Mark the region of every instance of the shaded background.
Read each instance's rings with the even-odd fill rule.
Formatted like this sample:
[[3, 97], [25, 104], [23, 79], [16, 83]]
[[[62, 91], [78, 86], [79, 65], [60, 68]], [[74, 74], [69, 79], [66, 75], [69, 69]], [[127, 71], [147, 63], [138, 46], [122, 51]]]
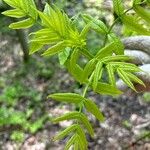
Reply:
[[[64, 122], [54, 125], [50, 122], [50, 118], [75, 109], [73, 106], [64, 105], [46, 98], [48, 94], [59, 92], [81, 92], [82, 88], [67, 72], [66, 69], [59, 65], [57, 57], [49, 58], [44, 58], [37, 54], [30, 56], [28, 54], [28, 47], [26, 34], [37, 29], [38, 25], [28, 31], [17, 31], [9, 29], [8, 26], [13, 20], [10, 18], [0, 15], [0, 149], [5, 150], [62, 150], [65, 142], [67, 139], [55, 143], [51, 141], [52, 136], [62, 128], [69, 126], [73, 122]], [[127, 93], [118, 97], [113, 97], [103, 96], [95, 94], [91, 91], [89, 91], [89, 97], [95, 101], [99, 106], [107, 119], [104, 123], [99, 123], [93, 116], [89, 115], [89, 117], [93, 125], [95, 132], [95, 136], [93, 140], [87, 135], [90, 150], [112, 150], [131, 149], [146, 150], [150, 149], [150, 140], [148, 136], [144, 136], [150, 132], [149, 125], [150, 105], [150, 92], [137, 94], [129, 90]], [[74, 14], [84, 13], [88, 13], [93, 16], [102, 20], [107, 24], [111, 24], [116, 14], [110, 14], [109, 2], [102, 3], [106, 5], [101, 5], [100, 1], [96, 0], [52, 0], [59, 7], [64, 9], [71, 18]], [[103, 39], [104, 38], [94, 32], [90, 32], [88, 38], [88, 47], [94, 54], [102, 45]], [[126, 35], [131, 35], [132, 33], [126, 29], [122, 29], [120, 22], [115, 29], [119, 36]], [[37, 4], [42, 11], [45, 1], [37, 0]], [[0, 10], [1, 12], [7, 9], [7, 6], [0, 1]], [[84, 23], [80, 17], [79, 18], [78, 28], [82, 28]], [[128, 0], [126, 5], [129, 5]]]

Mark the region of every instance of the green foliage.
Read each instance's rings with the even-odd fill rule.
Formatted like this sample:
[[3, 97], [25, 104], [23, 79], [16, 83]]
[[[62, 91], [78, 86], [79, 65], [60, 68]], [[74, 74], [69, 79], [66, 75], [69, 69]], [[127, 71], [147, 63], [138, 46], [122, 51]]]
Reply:
[[147, 93], [144, 93], [143, 97], [145, 102], [150, 103], [150, 93], [149, 92], [145, 92]]
[[23, 141], [25, 136], [23, 132], [19, 131], [14, 131], [11, 135], [11, 139], [15, 141], [22, 142]]
[[26, 120], [25, 118], [25, 114], [24, 113], [19, 111], [15, 111], [14, 109], [8, 109], [4, 107], [5, 108], [1, 108], [0, 111], [0, 117], [1, 115], [0, 122], [0, 126], [9, 125], [17, 125], [24, 124]]
[[47, 115], [43, 115], [42, 117], [37, 119], [37, 120], [33, 122], [29, 122], [26, 124], [26, 128], [31, 132], [29, 133], [35, 134], [38, 130], [42, 128], [44, 123], [48, 117]]
[[145, 130], [141, 132], [139, 136], [138, 134], [138, 139], [142, 139], [140, 138], [145, 139], [149, 140], [150, 138], [150, 131], [149, 130]]
[[[38, 118], [37, 120], [33, 120], [32, 118], [35, 114], [36, 109], [35, 108], [37, 105], [39, 110], [39, 102], [41, 101], [41, 95], [36, 90], [23, 86], [20, 82], [13, 84], [12, 82], [11, 86], [5, 86], [0, 97], [0, 101], [2, 108], [1, 106], [0, 113], [0, 127], [5, 128], [5, 126], [16, 127], [19, 129], [17, 130], [13, 130], [11, 135], [10, 137], [11, 139], [16, 141], [21, 142], [24, 140], [25, 136], [24, 137], [25, 132], [31, 133], [35, 133], [40, 129], [42, 128], [44, 123], [47, 119], [48, 118], [46, 114], [43, 114], [42, 117]], [[24, 110], [16, 109], [21, 100], [22, 99], [30, 99], [33, 101], [30, 101]], [[32, 106], [34, 102], [34, 106], [34, 107]]]
[[132, 128], [132, 124], [128, 121], [130, 120], [124, 120], [122, 123], [125, 128], [130, 129]]
[[[37, 11], [42, 22], [41, 24], [44, 28], [34, 33], [34, 38], [30, 41], [31, 43], [31, 48], [30, 53], [33, 53], [46, 44], [51, 44], [52, 46], [45, 51], [42, 55], [47, 56], [55, 55], [56, 54], [65, 50], [65, 48], [69, 47], [72, 48], [77, 47], [81, 47], [85, 45], [84, 39], [82, 39], [77, 29], [75, 29], [72, 23], [72, 22], [65, 13], [60, 11], [56, 6], [51, 7], [47, 4], [46, 4], [44, 12]], [[34, 47], [35, 44], [39, 45], [39, 47]], [[40, 34], [41, 36], [38, 35]]]
[[[78, 21], [78, 17], [69, 18], [65, 12], [54, 5], [46, 4], [44, 11], [39, 11], [32, 0], [3, 0], [9, 5], [15, 9], [3, 12], [4, 15], [17, 18], [27, 18], [16, 23], [13, 23], [9, 26], [14, 29], [28, 28], [38, 22], [41, 28], [41, 29], [30, 34], [30, 54], [32, 54], [44, 47], [48, 47], [49, 48], [42, 53], [43, 56], [52, 56], [57, 54], [59, 58], [60, 64], [65, 66], [73, 77], [81, 84], [85, 85], [82, 96], [74, 93], [58, 93], [49, 95], [48, 97], [60, 102], [70, 103], [79, 106], [79, 111], [70, 112], [52, 120], [55, 123], [66, 120], [73, 120], [73, 125], [58, 133], [53, 140], [58, 140], [63, 138], [68, 135], [72, 137], [66, 142], [65, 150], [68, 150], [73, 145], [74, 149], [87, 149], [87, 142], [85, 133], [85, 129], [92, 137], [94, 133], [92, 126], [84, 112], [83, 107], [100, 121], [104, 121], [104, 117], [102, 113], [94, 102], [85, 97], [89, 86], [96, 92], [101, 94], [116, 95], [123, 93], [116, 88], [116, 74], [132, 89], [135, 91], [134, 83], [138, 83], [145, 87], [143, 82], [139, 78], [135, 76], [135, 73], [142, 71], [137, 66], [128, 62], [131, 58], [124, 56], [124, 46], [120, 39], [112, 30], [112, 29], [119, 19], [126, 27], [127, 27], [134, 31], [135, 33], [145, 35], [150, 35], [149, 28], [145, 28], [139, 21], [137, 18], [141, 18], [148, 23], [150, 14], [148, 10], [142, 7], [141, 3], [149, 4], [148, 1], [141, 2], [140, 0], [134, 0], [131, 8], [125, 10], [122, 0], [113, 0], [113, 9], [118, 17], [109, 28], [103, 21], [96, 19], [89, 15], [85, 14], [81, 15], [84, 22], [85, 23], [81, 31], [74, 22]], [[99, 48], [97, 53], [93, 55], [87, 46], [88, 33], [92, 30], [104, 37], [104, 42], [103, 47]], [[46, 118], [39, 120], [34, 124], [26, 126], [31, 130], [32, 134], [39, 128]], [[83, 66], [79, 63], [83, 56], [87, 61], [85, 65]], [[127, 14], [131, 9], [135, 11], [136, 17], [131, 14]], [[102, 80], [104, 75], [106, 80]]]
[[21, 85], [17, 84], [15, 85], [9, 86], [4, 89], [3, 94], [0, 95], [0, 102], [4, 102], [8, 104], [6, 105], [15, 105], [19, 96], [21, 96], [21, 95], [23, 92], [23, 87]]

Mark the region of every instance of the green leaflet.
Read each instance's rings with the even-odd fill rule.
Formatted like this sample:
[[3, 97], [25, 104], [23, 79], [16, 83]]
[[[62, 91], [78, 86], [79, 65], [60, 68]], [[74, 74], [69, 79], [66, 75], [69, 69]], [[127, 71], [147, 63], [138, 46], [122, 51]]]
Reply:
[[119, 66], [119, 68], [125, 70], [123, 71], [136, 72], [141, 72], [142, 70], [136, 66], [135, 67], [133, 66]]
[[147, 3], [150, 7], [150, 0], [146, 0]]
[[125, 74], [127, 73], [123, 71], [123, 70], [119, 68], [118, 67], [117, 72], [119, 76], [129, 87], [135, 91], [136, 91], [136, 90], [133, 84], [130, 80], [127, 74]]
[[[37, 20], [38, 16], [38, 12], [36, 11], [37, 9], [36, 10], [36, 5], [34, 1], [35, 0], [27, 0], [28, 4], [27, 3], [28, 7], [28, 11], [30, 9], [29, 13], [30, 12], [29, 16], [30, 16], [35, 20]], [[23, 0], [25, 4], [25, 2], [27, 1]]]
[[[83, 39], [81, 39], [80, 35], [77, 30], [77, 29], [74, 31], [71, 26], [70, 23], [70, 21], [67, 15], [59, 10], [54, 4], [52, 9], [47, 3], [44, 10], [44, 12], [37, 11], [39, 15], [42, 22], [42, 24], [45, 28], [46, 29], [42, 29], [34, 33], [29, 34], [32, 35], [34, 35], [33, 39], [30, 41], [31, 45], [32, 43], [36, 43], [41, 46], [48, 45], [50, 44], [54, 46], [51, 47], [42, 54], [45, 56], [47, 56], [56, 54], [60, 52], [61, 52], [59, 55], [59, 59], [61, 60], [61, 64], [64, 64], [68, 58], [69, 55], [68, 50], [64, 49], [67, 48], [72, 48], [76, 49], [76, 47], [82, 47], [85, 43]], [[34, 52], [38, 50], [39, 48], [34, 46], [32, 51], [30, 52]], [[71, 61], [70, 61], [71, 63], [73, 62]]]
[[37, 51], [46, 44], [51, 44], [55, 45], [54, 44], [61, 41], [61, 39], [56, 32], [55, 32], [49, 28], [44, 28], [46, 29], [42, 29], [36, 32], [31, 33], [30, 35], [33, 35], [33, 37], [30, 41], [30, 53], [33, 53]]
[[91, 59], [86, 65], [84, 68], [82, 76], [82, 80], [84, 83], [85, 79], [86, 79], [86, 81], [91, 74], [95, 68], [96, 62], [96, 60], [95, 59]]
[[113, 61], [127, 61], [133, 59], [131, 57], [123, 55], [116, 55], [114, 56], [109, 56], [105, 57], [101, 60], [104, 64], [105, 63]]
[[90, 25], [88, 26], [91, 26], [92, 29], [99, 33], [106, 34], [108, 31], [108, 29], [106, 25], [101, 21], [96, 19], [89, 15], [85, 14], [82, 15], [82, 16], [85, 22], [86, 22]]
[[36, 9], [36, 6], [33, 0], [25, 0], [27, 1], [21, 0], [4, 0], [4, 2], [5, 2], [9, 5], [14, 8], [15, 8], [17, 9], [10, 10], [3, 12], [4, 15], [16, 18], [19, 18], [27, 16], [32, 20], [36, 21], [38, 16]]
[[89, 31], [91, 27], [91, 23], [89, 23], [86, 25], [85, 26], [81, 32], [80, 35], [81, 38], [86, 38], [87, 34]]
[[56, 123], [60, 122], [61, 121], [73, 119], [80, 119], [80, 118], [79, 114], [80, 116], [79, 112], [73, 111], [75, 112], [70, 112], [63, 115], [59, 117], [54, 119], [53, 122]]
[[98, 52], [95, 57], [95, 58], [100, 59], [101, 59], [107, 56], [112, 55], [114, 50], [115, 50], [115, 43], [113, 42], [109, 44], [100, 50]]
[[29, 47], [29, 54], [33, 54], [34, 53], [43, 47], [43, 45], [41, 44], [36, 43], [32, 42]]
[[150, 11], [144, 8], [139, 5], [134, 5], [134, 7], [133, 7], [135, 11], [139, 16], [150, 24]]
[[124, 8], [122, 0], [113, 0], [113, 8], [115, 12], [118, 16], [121, 16], [123, 14], [124, 10]]
[[59, 8], [54, 5], [54, 9], [56, 13], [58, 16], [57, 25], [60, 30], [59, 31], [61, 36], [64, 37], [68, 37], [65, 35], [68, 35], [68, 31], [67, 27], [70, 26], [69, 22], [67, 22], [68, 20], [68, 18], [64, 17], [64, 13], [63, 15], [64, 12], [62, 12], [58, 9]]
[[148, 0], [143, 0], [145, 1], [141, 0], [133, 0], [133, 5], [140, 5], [141, 3], [141, 1], [143, 2]]
[[[57, 35], [54, 31], [49, 28], [46, 28], [39, 30], [35, 32], [30, 33], [29, 35], [35, 35], [37, 37], [43, 36], [46, 37], [44, 36], [48, 37], [52, 35], [51, 34], [53, 35], [56, 36]], [[56, 35], [54, 35], [54, 34], [55, 34]]]
[[85, 82], [82, 80], [82, 76], [81, 76], [83, 73], [83, 69], [77, 64], [76, 63], [79, 56], [79, 51], [80, 50], [77, 49], [73, 50], [73, 51], [71, 55], [71, 58], [67, 60], [65, 64], [67, 68], [70, 73], [75, 79], [81, 83]]
[[34, 20], [29, 18], [27, 19], [13, 23], [12, 23], [8, 26], [13, 29], [18, 29], [27, 28], [31, 27], [34, 23]]
[[94, 57], [88, 50], [83, 48], [81, 52], [80, 50], [80, 53], [89, 59], [95, 58]]
[[50, 56], [54, 55], [58, 53], [64, 49], [65, 45], [64, 43], [66, 42], [62, 41], [60, 42], [46, 50], [42, 55], [45, 56]]
[[92, 137], [94, 136], [94, 132], [92, 127], [89, 121], [88, 122], [88, 118], [82, 113], [80, 115], [80, 120], [86, 128], [89, 133]]
[[74, 66], [75, 66], [79, 57], [79, 49], [74, 49], [71, 55], [70, 62], [70, 64], [72, 68], [72, 70], [74, 70]]
[[48, 28], [51, 28], [55, 31], [53, 27], [52, 23], [51, 23], [49, 18], [48, 15], [45, 14], [39, 11], [38, 12], [38, 13], [42, 21], [42, 25]]
[[76, 28], [76, 26], [78, 22], [79, 16], [82, 14], [80, 12], [71, 17], [71, 22], [70, 23], [73, 28]]
[[101, 79], [103, 71], [103, 63], [99, 61], [96, 66], [96, 67], [94, 71], [93, 82], [92, 83], [94, 91], [95, 90], [97, 86], [99, 80]]
[[81, 142], [77, 139], [74, 144], [74, 150], [79, 150], [79, 142]]
[[95, 90], [95, 92], [98, 92], [96, 93], [107, 95], [105, 94], [110, 95], [112, 96], [113, 95], [119, 95], [123, 93], [115, 87], [111, 85], [106, 83], [98, 82], [97, 86]]
[[79, 148], [79, 147], [83, 149], [87, 149], [87, 142], [85, 134], [83, 130], [80, 126], [81, 125], [75, 124], [74, 124], [68, 127], [64, 130], [58, 133], [53, 139], [53, 141], [59, 140], [63, 138], [69, 134], [74, 133], [73, 137], [74, 136], [76, 136], [76, 140], [72, 143], [68, 142], [71, 143], [67, 146], [66, 147], [73, 145], [74, 145], [75, 148], [75, 143], [78, 148]]
[[8, 10], [3, 12], [2, 14], [6, 16], [17, 18], [21, 18], [26, 16], [26, 15], [22, 10], [18, 9], [14, 9], [12, 10]]
[[125, 15], [124, 14], [121, 18], [122, 21], [124, 25], [128, 27], [129, 29], [134, 31], [138, 33], [138, 34], [145, 35], [150, 35], [150, 32], [140, 24], [136, 22], [138, 21], [135, 19], [136, 18], [130, 15], [131, 16], [127, 15], [129, 16]]
[[58, 55], [59, 61], [61, 65], [64, 65], [68, 58], [70, 54], [71, 48], [67, 47], [66, 47], [64, 51], [59, 53]]
[[108, 34], [108, 38], [109, 42], [114, 42], [115, 44], [115, 51], [114, 49], [115, 54], [120, 55], [124, 55], [124, 46], [120, 39], [113, 33], [112, 32]]
[[16, 7], [19, 6], [17, 2], [15, 1], [17, 0], [2, 0], [10, 6], [14, 8], [18, 8]]
[[80, 83], [84, 83], [86, 81], [82, 80], [81, 76], [82, 77], [81, 75], [83, 74], [83, 70], [80, 66], [76, 64], [74, 67], [74, 70], [71, 72], [70, 72], [76, 80], [80, 82]]
[[69, 103], [73, 103], [77, 104], [85, 100], [83, 97], [78, 94], [72, 93], [55, 93], [57, 94], [52, 94], [47, 97], [50, 98], [51, 98], [58, 101], [61, 101]]
[[69, 150], [70, 148], [74, 143], [77, 139], [77, 135], [75, 133], [67, 142], [65, 146], [64, 150]]
[[116, 85], [115, 77], [114, 73], [114, 69], [112, 65], [110, 64], [109, 64], [106, 66], [109, 78], [109, 83], [113, 86], [115, 87]]
[[57, 118], [52, 121], [55, 123], [57, 123], [61, 121], [73, 119], [76, 119], [83, 123], [83, 124], [86, 128], [92, 137], [94, 135], [94, 131], [93, 131], [92, 127], [87, 118], [84, 114], [80, 113], [81, 112], [73, 111], [75, 112], [71, 112]]
[[[78, 139], [76, 140], [78, 140], [79, 148], [78, 150], [87, 150], [87, 147], [84, 143], [82, 139], [79, 135], [78, 133], [77, 136]], [[74, 150], [75, 150], [75, 149], [74, 148]]]
[[58, 133], [53, 139], [53, 141], [59, 140], [63, 138], [67, 135], [73, 132], [77, 129], [78, 129], [79, 124], [78, 126], [78, 124], [74, 124], [68, 127], [64, 130]]
[[67, 60], [65, 63], [65, 65], [67, 68], [69, 72], [75, 79], [77, 81], [81, 83], [85, 82], [86, 81], [82, 81], [81, 75], [83, 74], [83, 69], [78, 65], [77, 64], [72, 68], [70, 61], [71, 60]]
[[110, 64], [114, 66], [114, 67], [118, 67], [127, 68], [128, 69], [129, 68], [133, 69], [138, 70], [137, 72], [142, 70], [139, 68], [134, 64], [123, 62], [110, 62], [106, 64]]
[[59, 37], [57, 37], [57, 34], [56, 36], [48, 37], [41, 37], [43, 36], [35, 38], [32, 40], [30, 40], [30, 43], [35, 43], [43, 45], [50, 44], [54, 44], [58, 42], [61, 42]]
[[124, 48], [121, 41], [117, 39], [114, 38], [113, 41], [111, 39], [111, 43], [107, 45], [100, 50], [98, 52], [95, 57], [96, 58], [101, 60], [101, 59], [105, 57], [110, 56], [114, 53], [118, 55], [123, 55], [124, 53]]
[[143, 81], [133, 74], [128, 72], [126, 72], [127, 75], [130, 79], [131, 80], [144, 86], [145, 88], [145, 85]]
[[55, 27], [54, 29], [56, 28], [58, 32], [62, 37], [66, 35], [66, 31], [68, 31], [65, 24], [66, 24], [66, 21], [61, 11], [54, 5], [53, 4], [53, 8], [49, 6], [49, 5], [47, 2], [45, 8], [44, 13], [48, 15], [50, 20], [51, 20], [52, 26]]
[[81, 126], [78, 125], [77, 133], [82, 140], [81, 139], [82, 142], [80, 143], [83, 143], [83, 147], [86, 149], [87, 149], [88, 143], [87, 142], [85, 133], [81, 127]]
[[84, 102], [84, 104], [87, 110], [88, 111], [94, 115], [99, 121], [104, 121], [105, 119], [103, 115], [97, 106], [92, 100], [86, 99]]
[[19, 7], [25, 12], [23, 13], [28, 13], [28, 0], [26, 1], [22, 0], [18, 0], [17, 4], [18, 2], [18, 7]]

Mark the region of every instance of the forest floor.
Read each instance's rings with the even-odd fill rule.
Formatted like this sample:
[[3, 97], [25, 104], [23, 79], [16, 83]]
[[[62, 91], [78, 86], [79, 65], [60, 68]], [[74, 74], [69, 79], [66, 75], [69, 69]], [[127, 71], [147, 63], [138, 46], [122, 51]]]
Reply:
[[[22, 58], [22, 52], [19, 45], [17, 40], [12, 38], [9, 36], [0, 36], [0, 95], [3, 94], [5, 88], [19, 83], [28, 89], [32, 91], [36, 91], [34, 96], [40, 95], [39, 106], [35, 100], [32, 105], [34, 106], [35, 112], [33, 118], [38, 118], [43, 112], [48, 114], [50, 116], [57, 116], [74, 109], [74, 106], [64, 105], [49, 99], [47, 100], [46, 98], [48, 94], [58, 92], [74, 92], [81, 93], [82, 89], [73, 79], [67, 72], [64, 68], [60, 67], [58, 63], [55, 63], [57, 58], [44, 58], [38, 55], [31, 56], [32, 58], [28, 64], [24, 64]], [[89, 115], [89, 118], [92, 122], [95, 133], [94, 139], [86, 135], [89, 142], [89, 150], [124, 150], [128, 149], [135, 150], [150, 150], [150, 138], [145, 138], [143, 137], [150, 128], [150, 105], [143, 100], [142, 93], [136, 94], [129, 90], [128, 92], [118, 97], [102, 96], [89, 91], [88, 97], [93, 100], [98, 104], [106, 118], [106, 121], [102, 123], [98, 122], [93, 116]], [[37, 132], [33, 134], [26, 132], [25, 135], [25, 139], [21, 142], [13, 141], [10, 137], [12, 130], [11, 126], [0, 127], [0, 150], [63, 150], [64, 144], [66, 139], [59, 142], [55, 142], [51, 141], [51, 140], [55, 133], [71, 124], [73, 122], [63, 122], [54, 126], [50, 121], [46, 121], [43, 125]], [[32, 101], [32, 96], [29, 97], [25, 95], [18, 98], [18, 102], [15, 108], [23, 111], [27, 106], [30, 101]], [[5, 105], [0, 103], [1, 107]]]

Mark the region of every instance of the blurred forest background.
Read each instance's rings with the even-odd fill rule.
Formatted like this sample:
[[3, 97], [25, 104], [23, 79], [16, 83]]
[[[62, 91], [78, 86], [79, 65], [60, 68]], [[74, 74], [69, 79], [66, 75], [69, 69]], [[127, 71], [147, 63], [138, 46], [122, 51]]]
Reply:
[[[47, 57], [43, 58], [38, 53], [31, 56], [28, 55], [28, 49], [26, 33], [28, 32], [35, 31], [38, 27], [37, 25], [29, 31], [25, 30], [12, 30], [7, 27], [13, 20], [0, 14], [0, 150], [62, 150], [65, 140], [55, 143], [51, 141], [52, 136], [57, 132], [60, 127], [65, 127], [71, 124], [73, 122], [63, 122], [58, 125], [54, 125], [50, 122], [51, 116], [56, 116], [74, 109], [72, 106], [64, 105], [46, 98], [48, 94], [59, 92], [76, 92], [80, 93], [82, 87], [68, 74], [66, 69], [59, 64], [56, 57], [49, 58]], [[110, 150], [133, 149], [146, 150], [150, 149], [150, 136], [144, 136], [150, 133], [150, 122], [149, 118], [150, 112], [150, 93], [146, 92], [137, 94], [129, 90], [126, 94], [117, 97], [101, 96], [89, 91], [89, 95], [99, 106], [106, 117], [106, 121], [104, 123], [100, 123], [91, 116], [90, 119], [94, 124], [95, 136], [93, 140], [88, 136], [90, 150]], [[115, 16], [109, 11], [109, 2], [104, 4], [99, 0], [52, 0], [59, 7], [65, 10], [70, 17], [76, 15], [76, 17], [81, 13], [87, 13], [106, 22], [106, 24], [111, 24]], [[88, 47], [94, 54], [102, 45], [103, 37], [91, 31], [89, 38]], [[119, 23], [115, 29], [120, 36], [125, 35], [131, 35], [132, 33], [126, 29], [120, 29], [121, 24]], [[41, 10], [43, 9], [45, 2], [44, 0], [36, 0], [37, 4]], [[2, 12], [7, 9], [7, 6], [0, 0], [0, 11]], [[79, 28], [82, 28], [84, 23], [82, 19], [79, 16]], [[130, 1], [126, 1], [128, 6]], [[53, 3], [49, 0], [48, 3]]]

